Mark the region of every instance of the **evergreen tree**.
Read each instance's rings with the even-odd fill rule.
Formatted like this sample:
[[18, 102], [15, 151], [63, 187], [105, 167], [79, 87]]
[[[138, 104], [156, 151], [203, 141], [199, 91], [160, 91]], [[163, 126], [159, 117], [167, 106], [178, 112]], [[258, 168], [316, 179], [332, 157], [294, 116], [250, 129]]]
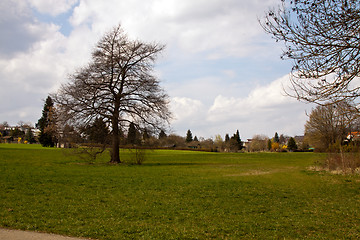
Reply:
[[225, 137], [225, 141], [226, 143], [230, 141], [230, 139], [229, 134], [226, 134]]
[[198, 136], [195, 136], [193, 141], [198, 142], [199, 142], [198, 138], [196, 137]]
[[167, 136], [165, 132], [163, 131], [165, 130], [161, 130], [159, 134], [159, 137], [157, 138], [162, 139], [167, 137]]
[[38, 121], [37, 126], [40, 131], [39, 140], [42, 146], [47, 147], [54, 147], [56, 142], [55, 120], [54, 104], [53, 101], [50, 96], [48, 96], [45, 102], [44, 107], [42, 112], [42, 116]]
[[234, 149], [237, 150], [242, 150], [243, 146], [240, 136], [239, 131], [238, 129], [231, 139], [232, 144]]
[[94, 122], [91, 127], [88, 128], [86, 132], [88, 136], [88, 140], [92, 143], [96, 143], [103, 144], [107, 143], [109, 139], [109, 131], [105, 121], [101, 118], [96, 118]]
[[142, 138], [143, 136], [143, 140], [148, 140], [150, 137], [150, 135], [149, 135], [147, 130], [145, 128], [144, 130]]
[[280, 139], [278, 133], [276, 132], [274, 137], [274, 141], [275, 143], [279, 143], [280, 141]]
[[130, 123], [128, 132], [127, 141], [128, 144], [137, 144], [139, 142], [138, 139], [138, 132], [136, 128], [134, 123]]
[[295, 140], [292, 136], [288, 141], [288, 149], [291, 151], [293, 151], [297, 149], [297, 145]]
[[268, 139], [267, 145], [267, 149], [270, 151], [272, 148], [272, 143], [271, 139]]
[[185, 141], [188, 143], [193, 141], [192, 133], [189, 129], [187, 132], [186, 139]]
[[34, 135], [31, 129], [32, 128], [28, 128], [25, 135], [25, 139], [28, 143], [32, 144], [36, 142]]

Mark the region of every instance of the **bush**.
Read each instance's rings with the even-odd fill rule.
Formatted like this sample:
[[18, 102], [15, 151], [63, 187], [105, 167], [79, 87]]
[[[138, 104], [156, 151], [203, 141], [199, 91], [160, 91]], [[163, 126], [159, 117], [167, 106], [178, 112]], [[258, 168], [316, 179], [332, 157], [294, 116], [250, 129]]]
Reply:
[[358, 152], [341, 152], [339, 153], [329, 153], [328, 157], [325, 160], [323, 165], [324, 169], [329, 171], [336, 172], [344, 174], [351, 174], [360, 173], [360, 153]]
[[129, 164], [140, 165], [146, 160], [146, 149], [142, 148], [132, 148], [134, 149], [130, 149], [130, 151], [131, 155]]

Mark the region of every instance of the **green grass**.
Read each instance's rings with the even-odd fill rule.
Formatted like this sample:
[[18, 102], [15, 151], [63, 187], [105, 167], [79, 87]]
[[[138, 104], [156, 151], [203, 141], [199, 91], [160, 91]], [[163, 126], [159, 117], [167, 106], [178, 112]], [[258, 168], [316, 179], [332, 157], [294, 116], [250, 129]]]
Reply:
[[[40, 231], [99, 239], [307, 239], [353, 239], [360, 238], [360, 178], [356, 176], [344, 176], [306, 170], [316, 161], [325, 157], [321, 154], [309, 153], [244, 153], [239, 154], [160, 150], [148, 152], [146, 161], [142, 166], [132, 165], [108, 165], [106, 154], [93, 165], [63, 153], [67, 150], [41, 148], [35, 145], [12, 145], [0, 144], [0, 227]], [[121, 154], [124, 159], [130, 158], [128, 151], [123, 150]]]

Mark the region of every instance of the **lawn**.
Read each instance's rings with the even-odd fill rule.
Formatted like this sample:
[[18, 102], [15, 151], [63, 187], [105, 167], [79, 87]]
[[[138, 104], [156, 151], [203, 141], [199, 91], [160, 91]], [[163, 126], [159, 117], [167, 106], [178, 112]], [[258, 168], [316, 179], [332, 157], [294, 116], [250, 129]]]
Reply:
[[[47, 232], [98, 239], [303, 239], [360, 239], [360, 177], [352, 176], [332, 175], [328, 173], [311, 171], [307, 168], [325, 156], [321, 154], [308, 153], [212, 153], [185, 151], [155, 150], [147, 152], [147, 159], [143, 165], [109, 165], [105, 155], [95, 163], [91, 164], [68, 154], [67, 150], [42, 148], [36, 145], [12, 145], [0, 144], [0, 227]], [[131, 158], [128, 151], [123, 150], [120, 155], [126, 159]]]

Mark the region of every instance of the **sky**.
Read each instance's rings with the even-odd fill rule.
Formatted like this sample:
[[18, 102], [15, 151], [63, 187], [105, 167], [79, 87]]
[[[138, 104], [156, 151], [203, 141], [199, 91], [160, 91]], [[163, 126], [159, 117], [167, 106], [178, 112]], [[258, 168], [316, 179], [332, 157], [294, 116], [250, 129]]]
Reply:
[[188, 128], [196, 137], [213, 138], [219, 134], [224, 138], [225, 134], [233, 135], [238, 129], [243, 140], [261, 134], [271, 137], [276, 133], [291, 136], [302, 135], [307, 116], [313, 106], [296, 100], [287, 96], [283, 89], [289, 86], [290, 61], [279, 60], [284, 44], [275, 42], [260, 26], [259, 21], [268, 9], [276, 7], [281, 0], [104, 0], [0, 0], [0, 123], [6, 121], [11, 125], [15, 125], [20, 121], [35, 123], [40, 118], [44, 102], [49, 93], [55, 92], [61, 84], [67, 82], [69, 75], [90, 61], [91, 52], [99, 38], [120, 23], [130, 38], [144, 41], [165, 44], [166, 48], [156, 63], [154, 70], [159, 77], [161, 85], [170, 96], [170, 108], [173, 114], [169, 132], [185, 137]]

